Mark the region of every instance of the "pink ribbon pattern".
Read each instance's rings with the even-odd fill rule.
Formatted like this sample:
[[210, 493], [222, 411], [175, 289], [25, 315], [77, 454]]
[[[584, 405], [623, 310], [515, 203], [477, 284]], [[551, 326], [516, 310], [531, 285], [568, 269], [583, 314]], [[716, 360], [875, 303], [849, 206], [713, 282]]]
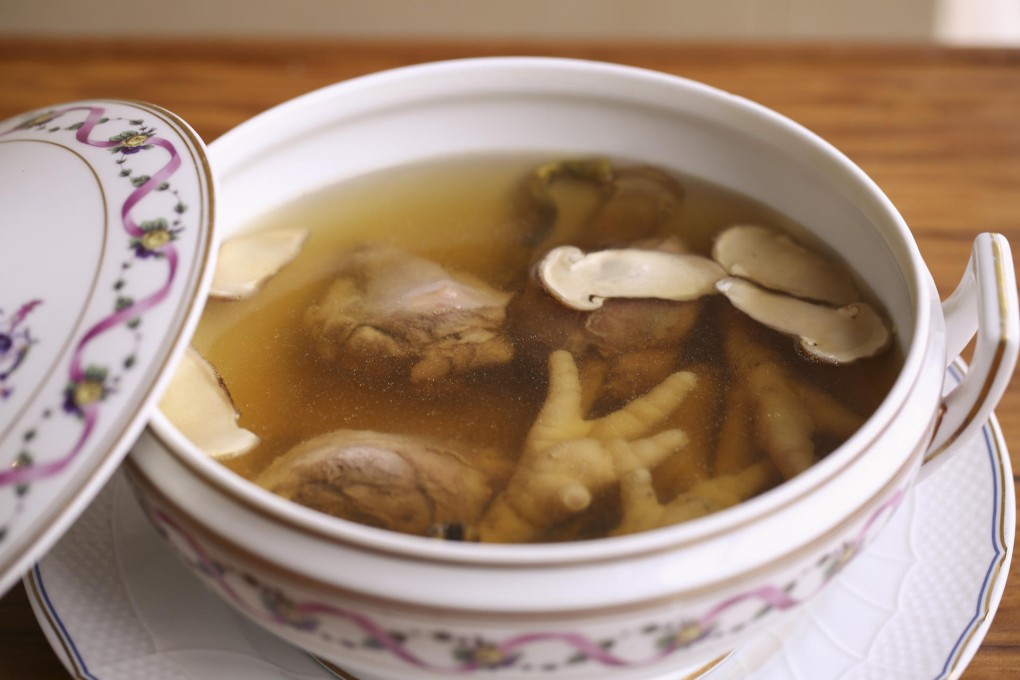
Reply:
[[[38, 464], [26, 447], [35, 436], [31, 427], [23, 437], [23, 448], [9, 465], [0, 472], [0, 488], [14, 486], [19, 496], [24, 495], [31, 483], [56, 475], [68, 467], [82, 451], [99, 422], [103, 400], [117, 380], [106, 367], [86, 366], [86, 352], [89, 346], [114, 329], [124, 326], [136, 327], [144, 314], [164, 301], [170, 292], [178, 268], [179, 256], [172, 239], [182, 229], [177, 229], [146, 258], [149, 262], [161, 262], [166, 271], [156, 288], [137, 300], [120, 295], [113, 311], [88, 328], [75, 343], [67, 368], [67, 385], [62, 396], [63, 406], [61, 410], [78, 418], [81, 423], [80, 432], [68, 449], [56, 459]], [[122, 164], [127, 154], [158, 148], [165, 152], [167, 160], [152, 176], [139, 182], [120, 207], [121, 227], [129, 243], [138, 243], [147, 233], [137, 222], [132, 211], [152, 192], [165, 190], [169, 185], [169, 180], [181, 166], [182, 160], [173, 143], [155, 135], [155, 129], [145, 129], [142, 133], [122, 132], [119, 138], [100, 139], [93, 136], [99, 126], [110, 121], [105, 117], [106, 109], [100, 106], [72, 106], [63, 109], [46, 112], [0, 133], [0, 137], [29, 128], [43, 129], [61, 117], [76, 111], [86, 111], [85, 120], [62, 129], [75, 131], [74, 138], [78, 143], [91, 147], [108, 149], [121, 156], [115, 163]], [[91, 398], [83, 402], [80, 398], [78, 388], [91, 381]], [[144, 145], [129, 146], [124, 143], [124, 137], [136, 142], [144, 138]], [[10, 517], [6, 526], [0, 526], [0, 542], [12, 522]], [[130, 171], [121, 171], [121, 176], [130, 178]], [[130, 125], [140, 125], [142, 121], [132, 120]], [[178, 214], [186, 208], [178, 203]], [[58, 409], [47, 409], [45, 417]], [[62, 128], [52, 127], [49, 132], [57, 132]]]

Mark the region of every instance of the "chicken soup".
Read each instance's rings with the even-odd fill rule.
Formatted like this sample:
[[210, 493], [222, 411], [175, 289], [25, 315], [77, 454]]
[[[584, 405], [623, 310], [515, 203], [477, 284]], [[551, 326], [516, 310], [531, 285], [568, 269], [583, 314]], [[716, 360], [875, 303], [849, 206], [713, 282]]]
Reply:
[[202, 449], [251, 481], [298, 503], [345, 519], [408, 534], [490, 542], [543, 542], [592, 539], [654, 529], [725, 509], [799, 474], [847, 440], [880, 404], [902, 363], [885, 312], [840, 261], [782, 215], [724, 188], [639, 163], [592, 158], [556, 160], [512, 156], [454, 158], [358, 178], [301, 199], [223, 244], [214, 289], [189, 354], [161, 405], [169, 418]]

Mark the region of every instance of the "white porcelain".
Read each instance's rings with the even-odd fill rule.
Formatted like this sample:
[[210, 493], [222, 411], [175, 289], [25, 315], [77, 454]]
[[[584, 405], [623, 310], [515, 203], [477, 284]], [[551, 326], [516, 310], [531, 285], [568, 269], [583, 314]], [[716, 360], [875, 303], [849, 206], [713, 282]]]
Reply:
[[[783, 625], [873, 540], [906, 496], [925, 456], [940, 463], [989, 416], [1013, 370], [1018, 345], [1016, 288], [1008, 245], [1000, 236], [979, 235], [959, 293], [944, 308], [907, 227], [884, 195], [858, 168], [822, 140], [776, 113], [723, 92], [663, 74], [604, 64], [550, 59], [481, 59], [400, 69], [335, 85], [282, 105], [238, 127], [210, 146], [210, 160], [221, 186], [217, 201], [220, 235], [233, 234], [259, 215], [323, 186], [378, 169], [450, 154], [528, 150], [556, 157], [590, 154], [631, 157], [728, 186], [787, 214], [838, 251], [882, 299], [895, 324], [906, 363], [883, 405], [849, 441], [804, 474], [747, 503], [698, 521], [632, 536], [569, 544], [531, 546], [452, 544], [395, 534], [330, 518], [282, 500], [244, 481], [198, 452], [157, 412], [127, 466], [150, 518], [191, 565], [201, 565], [207, 584], [251, 617], [290, 641], [372, 680], [404, 680], [486, 674], [496, 667], [504, 679], [542, 677], [629, 680], [675, 677], [679, 670], [717, 659], [759, 631]], [[948, 398], [942, 396], [946, 366], [976, 329], [981, 360]]]
[[205, 298], [204, 283], [211, 265], [211, 179], [199, 138], [183, 121], [156, 106], [116, 101], [81, 101], [0, 122], [0, 594], [4, 593], [61, 535], [112, 474], [147, 421], [150, 408], [191, 335]]
[[[761, 633], [729, 657], [724, 676], [711, 680], [770, 680], [777, 677], [854, 679], [883, 678], [938, 680], [961, 677], [985, 636], [1003, 594], [1014, 549], [1016, 503], [1009, 455], [994, 416], [977, 435], [961, 441], [959, 449], [926, 483], [916, 485], [876, 542], [844, 571], [822, 595], [806, 604], [785, 640]], [[950, 368], [952, 385], [961, 378], [958, 364]]]
[[73, 678], [96, 680], [182, 679], [307, 680], [332, 676], [306, 654], [249, 621], [206, 590], [180, 562], [142, 514], [124, 475], [116, 473], [96, 499], [48, 554], [25, 577], [24, 584], [37, 619], [55, 653]]
[[[881, 535], [791, 620], [788, 631], [758, 633], [702, 678], [714, 680], [851, 680], [889, 676], [902, 680], [960, 677], [981, 643], [999, 604], [1014, 547], [1015, 509], [1009, 456], [994, 417], [932, 480], [912, 490]], [[72, 677], [112, 680], [161, 677], [182, 680], [241, 677], [251, 680], [308, 680], [334, 677], [307, 656], [257, 626], [207, 590], [174, 555], [143, 516], [123, 475], [117, 475], [78, 521], [24, 580], [41, 629]]]

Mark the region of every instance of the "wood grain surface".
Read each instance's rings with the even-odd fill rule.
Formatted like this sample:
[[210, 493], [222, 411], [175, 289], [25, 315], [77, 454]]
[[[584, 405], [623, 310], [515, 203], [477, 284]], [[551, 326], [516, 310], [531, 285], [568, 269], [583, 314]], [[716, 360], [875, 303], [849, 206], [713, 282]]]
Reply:
[[[21, 39], [0, 41], [0, 121], [40, 107], [76, 99], [109, 97], [144, 100], [162, 105], [187, 119], [207, 142], [268, 107], [324, 85], [391, 67], [436, 60], [489, 55], [542, 55], [587, 58], [645, 67], [692, 78], [760, 102], [809, 127], [847, 154], [877, 182], [906, 217], [943, 297], [953, 290], [962, 273], [975, 235], [982, 231], [999, 231], [1020, 249], [1020, 51], [947, 49], [919, 46], [739, 45], [572, 43], [380, 43], [111, 40], [96, 42]], [[20, 584], [0, 600], [0, 678], [43, 680], [68, 677], [39, 630]], [[966, 680], [1020, 678], [1020, 562], [1013, 560], [1009, 585], [985, 642], [963, 676]], [[1014, 381], [997, 411], [1015, 469], [1020, 468], [1020, 389]]]

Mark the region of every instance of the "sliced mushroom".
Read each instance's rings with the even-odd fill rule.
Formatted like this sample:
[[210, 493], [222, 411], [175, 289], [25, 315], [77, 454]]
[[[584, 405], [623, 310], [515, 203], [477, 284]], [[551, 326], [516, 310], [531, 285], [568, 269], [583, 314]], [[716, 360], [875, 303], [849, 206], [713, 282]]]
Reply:
[[538, 265], [538, 277], [549, 293], [570, 308], [588, 311], [600, 308], [606, 298], [653, 298], [678, 301], [692, 300], [715, 293], [715, 283], [726, 275], [723, 269], [708, 258], [691, 254], [679, 254], [633, 248], [600, 250], [587, 254], [574, 246], [562, 246], [551, 250]]
[[236, 300], [251, 296], [260, 289], [264, 282], [275, 274], [298, 255], [308, 235], [308, 231], [301, 227], [249, 232], [225, 241], [220, 248], [217, 264], [209, 294], [213, 297]]
[[839, 264], [797, 243], [789, 236], [776, 230], [756, 225], [739, 225], [728, 228], [716, 237], [711, 255], [730, 275], [745, 278], [767, 288], [782, 291], [801, 298], [824, 302], [839, 306], [860, 300], [860, 295], [849, 273]]
[[837, 308], [814, 303], [763, 289], [743, 279], [728, 277], [717, 282], [716, 287], [737, 308], [765, 326], [798, 338], [801, 346], [806, 352], [820, 359], [836, 363], [846, 363], [878, 354], [887, 348], [892, 337], [886, 321], [866, 302], [857, 302]]
[[195, 350], [189, 347], [177, 369], [160, 403], [160, 408], [173, 424], [198, 447], [212, 457], [222, 459], [235, 457], [248, 452], [260, 443], [259, 436], [237, 425], [238, 414], [223, 380], [212, 366]]
[[594, 158], [592, 159], [574, 159], [545, 163], [530, 173], [523, 183], [517, 197], [516, 209], [523, 229], [521, 237], [522, 242], [528, 246], [533, 247], [545, 240], [557, 227], [560, 210], [553, 192], [553, 186], [561, 179], [573, 180], [585, 183], [600, 193], [610, 190], [614, 172], [613, 165], [608, 159]]

